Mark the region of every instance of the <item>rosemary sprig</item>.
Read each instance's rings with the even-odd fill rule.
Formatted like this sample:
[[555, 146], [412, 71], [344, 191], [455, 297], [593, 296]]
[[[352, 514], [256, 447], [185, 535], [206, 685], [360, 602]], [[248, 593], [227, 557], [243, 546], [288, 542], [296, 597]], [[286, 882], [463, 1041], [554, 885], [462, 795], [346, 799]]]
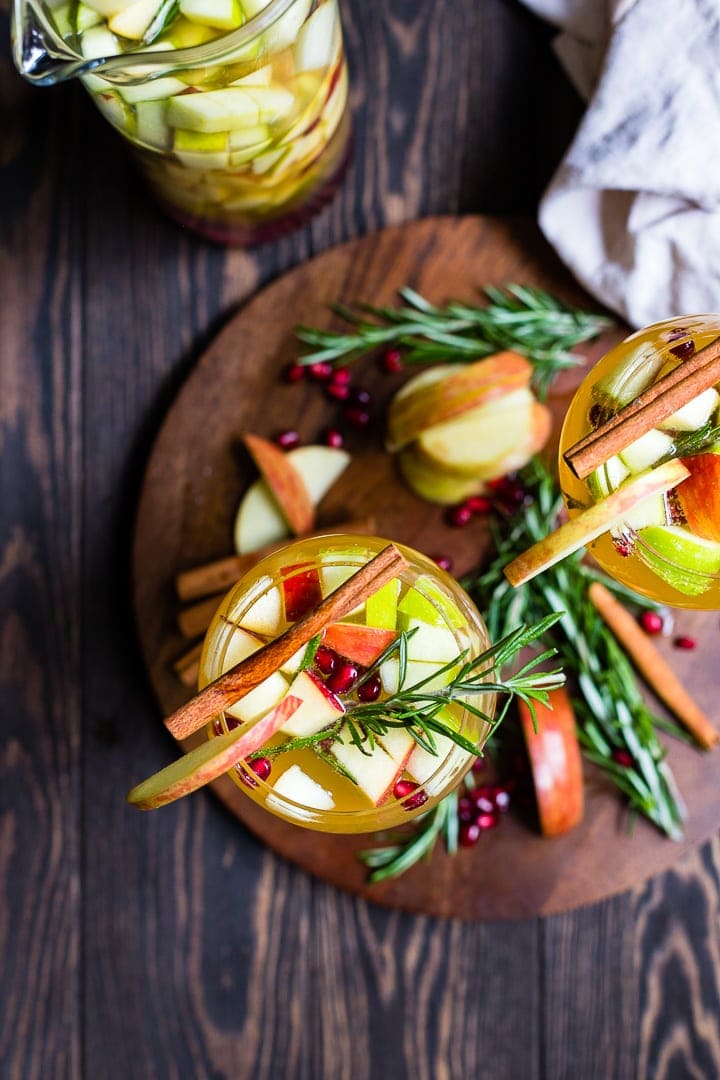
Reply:
[[[490, 636], [502, 634], [519, 619], [538, 619], [549, 611], [564, 611], [551, 635], [568, 673], [574, 674], [578, 689], [575, 703], [580, 739], [587, 757], [601, 767], [627, 797], [633, 809], [645, 815], [671, 838], [681, 837], [684, 809], [656, 730], [669, 725], [652, 714], [642, 698], [633, 669], [609, 628], [600, 620], [586, 594], [589, 583], [597, 578], [627, 601], [629, 591], [582, 562], [582, 550], [516, 590], [505, 580], [502, 569], [514, 556], [549, 533], [561, 507], [560, 491], [551, 475], [536, 460], [521, 475], [532, 501], [502, 527], [496, 522], [493, 532], [497, 554], [487, 570], [464, 582], [486, 612]], [[657, 606], [631, 593], [636, 608]], [[619, 759], [632, 764], [617, 764]]]
[[354, 329], [345, 333], [300, 326], [295, 334], [308, 349], [298, 362], [305, 364], [319, 362], [348, 363], [382, 347], [401, 346], [405, 362], [418, 363], [457, 361], [468, 362], [505, 349], [512, 349], [526, 355], [534, 365], [534, 385], [542, 398], [553, 379], [561, 370], [577, 365], [583, 359], [569, 351], [576, 345], [596, 336], [610, 325], [610, 320], [604, 316], [568, 307], [544, 290], [510, 283], [503, 289], [487, 286], [482, 290], [488, 302], [483, 306], [453, 301], [441, 308], [430, 303], [413, 289], [406, 287], [398, 292], [404, 304], [397, 307], [360, 305], [354, 310], [343, 305], [334, 305], [332, 309]]

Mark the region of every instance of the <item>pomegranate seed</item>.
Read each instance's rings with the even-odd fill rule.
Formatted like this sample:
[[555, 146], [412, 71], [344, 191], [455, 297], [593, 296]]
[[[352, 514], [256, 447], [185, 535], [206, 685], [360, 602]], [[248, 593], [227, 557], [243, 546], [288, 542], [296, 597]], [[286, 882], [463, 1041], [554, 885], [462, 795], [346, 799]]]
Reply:
[[339, 449], [343, 447], [344, 443], [344, 436], [339, 430], [330, 428], [324, 432], [324, 442], [328, 447]]
[[487, 481], [485, 485], [492, 490], [496, 490], [501, 489], [508, 483], [508, 476], [504, 475]]
[[335, 368], [332, 373], [331, 380], [333, 384], [343, 385], [349, 383], [351, 379], [351, 372], [349, 368]]
[[284, 369], [284, 378], [287, 383], [295, 383], [305, 378], [306, 370], [306, 366], [295, 362], [290, 362]]
[[420, 789], [413, 795], [404, 801], [403, 805], [405, 810], [413, 810], [423, 805], [427, 802], [428, 796], [424, 790]]
[[238, 765], [236, 768], [241, 781], [246, 787], [253, 788], [257, 788], [257, 782], [254, 777], [249, 774], [242, 766]]
[[271, 761], [266, 757], [261, 757], [253, 760], [248, 763], [250, 768], [257, 777], [262, 780], [266, 780], [271, 772]]
[[294, 430], [287, 430], [282, 432], [281, 432], [276, 436], [275, 441], [280, 448], [284, 450], [291, 450], [300, 445], [300, 437], [298, 432]]
[[697, 643], [695, 639], [689, 636], [680, 636], [675, 639], [674, 644], [676, 648], [687, 650], [692, 650], [696, 648]]
[[338, 401], [346, 401], [350, 397], [351, 391], [349, 385], [341, 382], [339, 383], [332, 381], [326, 386], [326, 392], [329, 397]]
[[510, 793], [506, 788], [498, 787], [495, 792], [494, 799], [495, 806], [498, 811], [503, 812], [508, 811], [510, 804]]
[[399, 779], [395, 784], [393, 788], [393, 794], [397, 800], [406, 800], [403, 805], [406, 810], [414, 809], [424, 804], [427, 800], [427, 795], [424, 791], [420, 789], [418, 784], [409, 780]]
[[632, 756], [627, 750], [620, 748], [612, 750], [612, 760], [622, 767], [629, 768], [634, 764]]
[[450, 509], [447, 514], [447, 520], [449, 524], [455, 527], [463, 527], [469, 524], [473, 516], [472, 510], [465, 504], [461, 504]]
[[326, 682], [328, 689], [335, 693], [347, 693], [352, 687], [357, 680], [360, 674], [357, 665], [338, 656], [334, 668]]
[[458, 817], [461, 823], [465, 823], [473, 821], [475, 816], [475, 809], [471, 800], [468, 797], [464, 796], [458, 800]]
[[470, 796], [471, 800], [475, 807], [476, 811], [491, 813], [495, 810], [494, 792], [490, 786], [484, 785], [474, 789]]
[[307, 369], [309, 377], [316, 381], [324, 382], [330, 379], [333, 373], [333, 369], [331, 364], [327, 362], [318, 362], [308, 365]]
[[643, 612], [640, 617], [640, 623], [644, 631], [650, 635], [656, 635], [661, 633], [663, 629], [663, 620], [660, 614], [655, 611], [648, 610]]
[[474, 846], [477, 842], [480, 836], [480, 829], [476, 822], [470, 822], [462, 824], [459, 830], [459, 842], [461, 846], [466, 847]]
[[338, 655], [335, 651], [324, 645], [319, 645], [315, 655], [315, 664], [322, 674], [329, 675], [333, 672], [338, 659]]
[[[228, 731], [234, 730], [240, 726], [242, 722], [234, 717], [227, 715], [226, 718], [226, 723]], [[219, 733], [222, 734], [222, 728]]]
[[374, 702], [379, 696], [382, 689], [382, 684], [379, 674], [374, 674], [358, 688], [358, 699], [364, 702]]
[[617, 552], [621, 557], [626, 558], [632, 554], [632, 548], [626, 541], [619, 539], [613, 537], [613, 543]]
[[370, 422], [370, 416], [369, 412], [362, 408], [357, 406], [350, 406], [344, 410], [345, 419], [351, 424], [356, 427], [364, 427]]
[[495, 827], [499, 822], [499, 818], [497, 814], [492, 812], [485, 812], [478, 815], [475, 820], [475, 824], [479, 830], [486, 830]]
[[465, 505], [470, 509], [473, 514], [485, 514], [489, 512], [491, 508], [491, 502], [487, 497], [475, 495], [477, 496], [470, 496], [466, 501]]
[[387, 350], [381, 359], [381, 366], [384, 371], [392, 374], [401, 371], [404, 365], [401, 352], [397, 349]]
[[453, 563], [450, 556], [442, 554], [438, 554], [431, 557], [439, 568], [447, 572], [451, 572]]
[[695, 342], [691, 339], [679, 343], [672, 347], [668, 350], [674, 355], [680, 359], [686, 359], [693, 355], [695, 351]]
[[477, 757], [473, 763], [472, 768], [472, 773], [479, 773], [484, 771], [486, 767], [486, 761], [484, 757]]

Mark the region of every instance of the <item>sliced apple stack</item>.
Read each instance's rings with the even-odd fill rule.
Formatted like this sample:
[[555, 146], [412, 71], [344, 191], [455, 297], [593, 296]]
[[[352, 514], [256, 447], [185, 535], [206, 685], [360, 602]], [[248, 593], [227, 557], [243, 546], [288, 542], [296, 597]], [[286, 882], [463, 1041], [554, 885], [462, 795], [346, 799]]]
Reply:
[[421, 498], [441, 504], [452, 504], [482, 491], [486, 482], [523, 466], [545, 443], [551, 430], [551, 417], [546, 407], [537, 402], [530, 387], [532, 367], [524, 357], [512, 352], [502, 352], [468, 365], [445, 365], [425, 371], [409, 381], [395, 396], [389, 408], [386, 444], [388, 451], [398, 454], [398, 464], [407, 483]]

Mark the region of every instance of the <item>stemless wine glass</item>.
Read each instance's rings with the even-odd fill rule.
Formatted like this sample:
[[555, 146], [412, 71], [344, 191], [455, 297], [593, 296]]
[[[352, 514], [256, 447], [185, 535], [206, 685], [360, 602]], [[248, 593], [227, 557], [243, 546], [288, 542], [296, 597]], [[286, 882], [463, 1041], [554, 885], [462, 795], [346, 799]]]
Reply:
[[[305, 645], [292, 660], [210, 725], [209, 735], [221, 734], [266, 712], [288, 694], [301, 697], [303, 705], [285, 727], [253, 758], [230, 773], [247, 796], [287, 821], [321, 831], [337, 833], [369, 832], [403, 823], [432, 807], [458, 784], [474, 761], [474, 755], [446, 736], [435, 733], [435, 753], [418, 745], [404, 727], [395, 727], [359, 748], [353, 744], [348, 720], [353, 702], [381, 702], [397, 690], [402, 671], [404, 688], [421, 683], [427, 690], [448, 684], [456, 667], [448, 665], [461, 654], [471, 660], [489, 647], [487, 632], [480, 614], [457, 582], [421, 553], [399, 545], [408, 568], [325, 633], [322, 643], [309, 658]], [[200, 665], [201, 688], [301, 617], [385, 547], [388, 541], [364, 536], [333, 535], [296, 542], [263, 560], [240, 580], [223, 600], [207, 632]], [[494, 694], [474, 696], [472, 704], [486, 715], [487, 721], [457, 703], [445, 706], [439, 719], [479, 746], [489, 734]], [[362, 681], [363, 674], [400, 628], [411, 629], [404, 672], [397, 654], [388, 657], [371, 680]]]
[[23, 75], [41, 85], [79, 76], [101, 112], [130, 144], [144, 176], [165, 210], [179, 222], [220, 243], [258, 243], [299, 226], [335, 192], [348, 157], [350, 129], [347, 72], [337, 0], [60, 0], [14, 0], [14, 60]]
[[560, 438], [560, 482], [570, 514], [604, 497], [634, 475], [674, 457], [682, 458], [691, 475], [666, 495], [647, 498], [614, 527], [587, 546], [594, 557], [613, 578], [653, 599], [680, 607], [711, 609], [720, 608], [720, 396], [716, 388], [709, 388], [581, 481], [574, 475], [562, 456], [568, 449], [669, 372], [720, 335], [720, 314], [706, 314], [669, 319], [637, 332], [608, 352], [585, 378], [569, 407]]

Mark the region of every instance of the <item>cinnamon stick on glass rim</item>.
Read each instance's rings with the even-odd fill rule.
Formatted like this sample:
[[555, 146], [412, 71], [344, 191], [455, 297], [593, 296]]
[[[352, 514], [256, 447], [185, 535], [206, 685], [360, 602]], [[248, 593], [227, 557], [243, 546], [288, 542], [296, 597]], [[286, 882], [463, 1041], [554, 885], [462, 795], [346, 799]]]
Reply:
[[[288, 538], [284, 538], [246, 554], [229, 556], [180, 573], [175, 580], [176, 591], [179, 598], [184, 601], [195, 599], [224, 592], [233, 585], [245, 572], [253, 567], [263, 558], [278, 551], [292, 541]], [[354, 519], [320, 527], [303, 534], [298, 539], [341, 533], [372, 535], [376, 530], [375, 518], [371, 515], [363, 518]]]
[[254, 689], [330, 623], [341, 619], [360, 603], [407, 567], [406, 560], [395, 545], [391, 543], [328, 596], [312, 611], [278, 637], [223, 674], [165, 720], [166, 727], [178, 739], [185, 738]]
[[592, 472], [697, 396], [720, 381], [720, 337], [701, 349], [643, 392], [611, 418], [566, 451], [564, 457], [566, 464], [579, 479], [584, 479]]

